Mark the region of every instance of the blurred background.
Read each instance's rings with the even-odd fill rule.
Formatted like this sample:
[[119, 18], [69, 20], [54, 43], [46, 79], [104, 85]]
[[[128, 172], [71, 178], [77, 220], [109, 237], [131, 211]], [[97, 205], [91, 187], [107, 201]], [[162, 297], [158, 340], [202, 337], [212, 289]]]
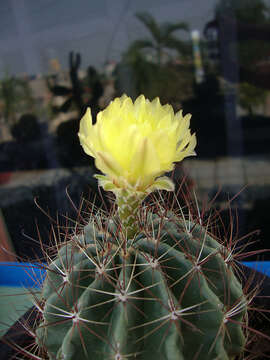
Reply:
[[[239, 238], [260, 228], [260, 234], [252, 239], [250, 251], [269, 248], [270, 196], [270, 0], [114, 0], [75, 0], [1, 0], [0, 6], [0, 245], [9, 250], [0, 249], [0, 261], [14, 261], [13, 251], [22, 260], [33, 261], [42, 256], [38, 237], [46, 244], [50, 238], [50, 219], [44, 212], [55, 218], [59, 213], [71, 218], [77, 217], [71, 201], [77, 206], [82, 196], [87, 198], [97, 191], [97, 185], [92, 176], [96, 171], [93, 161], [82, 152], [77, 135], [80, 119], [86, 108], [91, 107], [94, 119], [98, 111], [104, 109], [112, 99], [125, 93], [135, 99], [140, 93], [151, 99], [159, 96], [162, 104], [169, 103], [177, 110], [192, 113], [192, 128], [198, 137], [197, 157], [184, 160], [176, 176], [180, 183], [183, 173], [187, 175], [189, 187], [196, 192], [200, 203], [214, 199], [213, 206], [222, 210], [222, 220], [227, 230], [230, 223], [234, 223], [233, 238]], [[269, 259], [270, 255], [266, 253], [260, 258]], [[253, 260], [252, 254], [245, 260]]]

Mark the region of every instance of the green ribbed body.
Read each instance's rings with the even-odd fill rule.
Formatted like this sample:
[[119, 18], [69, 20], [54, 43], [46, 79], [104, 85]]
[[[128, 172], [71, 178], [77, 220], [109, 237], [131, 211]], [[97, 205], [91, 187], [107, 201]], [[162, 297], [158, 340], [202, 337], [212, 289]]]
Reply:
[[60, 247], [56, 258], [50, 265], [43, 287], [43, 297], [45, 301], [43, 312], [43, 321], [36, 330], [39, 345], [46, 347], [50, 359], [89, 359], [102, 360], [107, 359], [120, 360], [127, 359], [150, 360], [188, 360], [233, 359], [242, 352], [245, 345], [245, 337], [242, 330], [242, 325], [246, 318], [246, 300], [240, 284], [232, 271], [232, 266], [223, 259], [228, 257], [228, 251], [212, 237], [208, 233], [202, 226], [188, 222], [171, 214], [169, 218], [150, 214], [140, 233], [132, 240], [125, 241], [121, 236], [118, 225], [111, 220], [103, 226], [104, 231], [92, 223], [85, 226], [83, 233]]

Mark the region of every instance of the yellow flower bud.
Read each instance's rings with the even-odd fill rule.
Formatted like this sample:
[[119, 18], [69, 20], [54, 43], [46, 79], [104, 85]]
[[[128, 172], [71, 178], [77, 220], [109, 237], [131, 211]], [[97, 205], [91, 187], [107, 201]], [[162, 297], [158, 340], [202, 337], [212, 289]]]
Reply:
[[175, 113], [170, 105], [161, 105], [158, 97], [151, 102], [142, 95], [138, 97], [134, 103], [128, 96], [124, 95], [112, 101], [106, 109], [98, 113], [96, 124], [92, 125], [92, 121], [90, 109], [87, 110], [80, 123], [79, 138], [85, 152], [89, 155], [94, 157], [96, 165], [106, 176], [98, 176], [101, 185], [111, 190], [128, 189], [145, 193], [158, 189], [174, 190], [172, 182], [166, 177], [158, 178], [164, 173], [172, 170], [175, 162], [183, 160], [185, 157], [195, 155], [194, 149], [196, 145], [196, 139], [195, 134], [191, 135], [190, 126], [190, 114], [183, 116], [182, 111]]

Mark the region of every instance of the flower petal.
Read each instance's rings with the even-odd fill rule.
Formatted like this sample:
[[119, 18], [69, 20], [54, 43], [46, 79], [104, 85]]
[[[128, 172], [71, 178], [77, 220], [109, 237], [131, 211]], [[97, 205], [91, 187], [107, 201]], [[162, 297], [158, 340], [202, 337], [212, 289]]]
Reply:
[[169, 192], [172, 188], [172, 184], [156, 178], [174, 168], [174, 163], [195, 154], [196, 139], [195, 134], [191, 135], [190, 126], [191, 113], [183, 116], [182, 110], [175, 114], [171, 105], [161, 105], [159, 98], [156, 98], [151, 102], [142, 95], [137, 98], [134, 103], [128, 96], [124, 95], [119, 98], [114, 99], [106, 108], [98, 114], [96, 124], [92, 125], [90, 109], [89, 108], [81, 121], [79, 135], [80, 141], [86, 153], [96, 158], [96, 165], [106, 176], [102, 183], [106, 189], [112, 188], [109, 182], [118, 188], [131, 188], [135, 191], [143, 192], [152, 188], [166, 188]]
[[157, 178], [151, 187], [151, 191], [158, 190], [174, 191], [175, 187], [173, 181], [169, 178], [165, 176], [163, 177]]
[[96, 157], [96, 161], [95, 161], [97, 168], [99, 168], [102, 172], [111, 176], [112, 178], [120, 176], [123, 172], [123, 170], [121, 167], [110, 154], [103, 152], [97, 152]]
[[138, 149], [134, 156], [132, 160], [132, 175], [136, 178], [143, 177], [143, 175], [148, 175], [154, 173], [158, 170], [160, 170], [160, 162], [156, 152], [155, 148], [151, 142], [148, 138], [143, 138], [140, 143], [138, 147]]
[[85, 113], [85, 114], [81, 120], [80, 125], [80, 127], [78, 135], [80, 140], [80, 144], [82, 145], [85, 152], [89, 155], [95, 157], [94, 152], [91, 146], [89, 140], [88, 142], [88, 137], [91, 133], [93, 128], [92, 121], [91, 111], [89, 107], [88, 107]]

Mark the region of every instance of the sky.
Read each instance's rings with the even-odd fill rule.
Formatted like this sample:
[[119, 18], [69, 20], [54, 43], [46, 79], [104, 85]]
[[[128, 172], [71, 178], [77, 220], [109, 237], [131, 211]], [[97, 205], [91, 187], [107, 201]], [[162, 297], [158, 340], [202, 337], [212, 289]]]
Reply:
[[[207, 22], [213, 19], [214, 9], [217, 0], [56, 0], [0, 0], [0, 74], [7, 71], [11, 74], [42, 74], [48, 72], [50, 59], [57, 58], [64, 69], [68, 69], [68, 55], [71, 50], [82, 53], [82, 68], [92, 65], [101, 69], [106, 61], [110, 60], [119, 61], [122, 53], [126, 50], [130, 42], [137, 39], [147, 37], [147, 32], [135, 16], [135, 12], [148, 11], [161, 23], [167, 21], [171, 22], [184, 21], [188, 23], [191, 29], [202, 31]], [[270, 0], [264, 1], [270, 6]], [[180, 32], [178, 36], [183, 36]]]
[[82, 53], [82, 68], [91, 64], [101, 69], [107, 60], [119, 61], [123, 52], [127, 49], [129, 43], [138, 38], [147, 37], [147, 32], [143, 26], [134, 16], [136, 12], [148, 11], [155, 17], [158, 22], [168, 21], [173, 22], [184, 21], [190, 24], [190, 28], [202, 30], [206, 22], [211, 20], [216, 0], [133, 0], [19, 0], [1, 0], [0, 5], [0, 72], [8, 70], [9, 73], [16, 74], [26, 73], [31, 74], [44, 73], [48, 71], [49, 59], [58, 58], [63, 68], [68, 68], [68, 54], [71, 50]]

